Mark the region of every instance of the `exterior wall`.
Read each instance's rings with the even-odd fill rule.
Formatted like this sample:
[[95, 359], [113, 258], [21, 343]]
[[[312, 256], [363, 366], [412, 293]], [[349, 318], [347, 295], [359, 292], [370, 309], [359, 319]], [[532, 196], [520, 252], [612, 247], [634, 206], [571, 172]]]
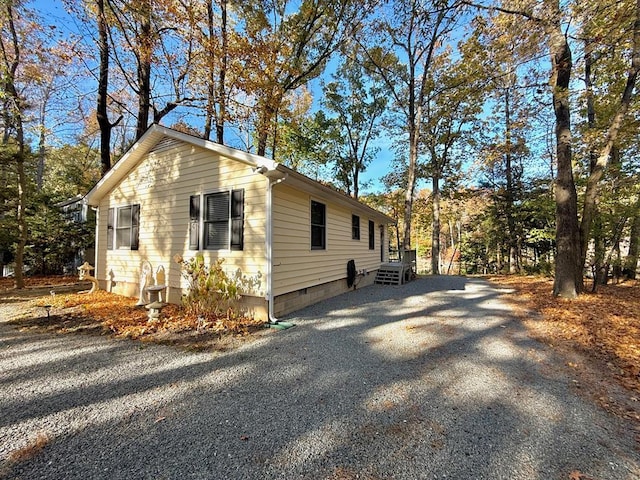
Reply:
[[[128, 296], [138, 296], [142, 262], [149, 261], [155, 274], [160, 265], [164, 268], [168, 290], [168, 301], [178, 303], [186, 282], [181, 276], [180, 267], [172, 258], [178, 253], [186, 260], [192, 258], [198, 251], [189, 250], [189, 211], [191, 195], [244, 188], [244, 245], [242, 251], [220, 250], [201, 250], [207, 264], [224, 257], [223, 267], [229, 275], [241, 274], [253, 280], [252, 296], [259, 297], [247, 302], [259, 310], [264, 308], [264, 296], [266, 292], [266, 263], [265, 256], [266, 196], [267, 180], [244, 163], [222, 157], [210, 151], [182, 142], [165, 139], [146, 155], [115, 189], [100, 202], [97, 221], [96, 276], [105, 289]], [[129, 249], [106, 250], [108, 208], [123, 206], [140, 203], [139, 248], [136, 252]]]
[[[349, 288], [344, 278], [319, 285], [287, 293], [276, 297], [274, 303], [274, 313], [276, 317], [282, 316], [308, 306], [347, 292], [352, 290], [354, 287]], [[359, 288], [371, 285], [374, 283], [377, 270], [372, 270], [363, 275], [358, 275], [355, 288]]]
[[[345, 290], [338, 289], [336, 294], [346, 290], [346, 280], [347, 262], [352, 258], [355, 262], [357, 270], [375, 271], [379, 268], [381, 261], [381, 247], [386, 260], [387, 245], [386, 228], [383, 230], [385, 238], [382, 246], [380, 240], [380, 223], [375, 222], [374, 233], [374, 250], [369, 249], [368, 223], [370, 219], [366, 210], [359, 211], [337, 204], [326, 198], [319, 198], [288, 186], [286, 181], [273, 187], [273, 279], [274, 295], [279, 296], [303, 289], [338, 281], [344, 284]], [[310, 218], [311, 200], [318, 201], [326, 205], [326, 250], [311, 250], [311, 233]], [[360, 240], [352, 240], [352, 214], [360, 216]]]

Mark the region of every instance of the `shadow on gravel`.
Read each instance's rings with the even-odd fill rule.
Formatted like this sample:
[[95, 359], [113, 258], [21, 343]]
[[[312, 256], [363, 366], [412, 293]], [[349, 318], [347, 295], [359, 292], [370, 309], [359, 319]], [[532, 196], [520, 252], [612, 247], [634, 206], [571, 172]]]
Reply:
[[16, 335], [3, 327], [0, 342], [0, 456], [5, 461], [12, 450], [26, 448], [39, 432], [48, 434], [49, 444], [33, 458], [6, 464], [8, 478], [91, 478], [358, 479], [456, 479], [566, 479], [575, 472], [600, 480], [637, 478], [638, 458], [631, 438], [619, 423], [572, 393], [576, 386], [559, 360], [542, 345], [532, 341], [498, 298], [500, 292], [484, 281], [457, 277], [422, 278], [401, 287], [370, 286], [300, 311], [286, 319], [298, 326], [272, 334], [225, 354], [190, 354], [167, 348], [86, 336], [25, 335], [29, 342], [15, 342]]

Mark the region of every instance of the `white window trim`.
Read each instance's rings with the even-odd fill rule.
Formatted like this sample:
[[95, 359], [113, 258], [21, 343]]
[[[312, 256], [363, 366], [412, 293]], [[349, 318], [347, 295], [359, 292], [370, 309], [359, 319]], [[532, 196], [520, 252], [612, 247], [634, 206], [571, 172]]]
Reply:
[[[133, 243], [133, 207], [141, 203], [127, 203], [117, 204], [110, 207], [113, 208], [114, 213], [113, 226], [113, 249], [110, 251], [130, 251]], [[130, 226], [128, 227], [129, 233], [129, 241], [127, 245], [120, 245], [118, 242], [118, 233], [119, 225], [118, 227], [119, 214], [121, 210], [127, 208], [131, 208], [131, 213]], [[140, 228], [139, 224], [137, 228]]]

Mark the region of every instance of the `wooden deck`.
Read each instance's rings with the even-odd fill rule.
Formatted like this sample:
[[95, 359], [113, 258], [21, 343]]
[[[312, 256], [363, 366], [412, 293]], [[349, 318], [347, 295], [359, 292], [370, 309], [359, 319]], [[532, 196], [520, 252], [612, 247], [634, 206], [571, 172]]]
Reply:
[[378, 270], [374, 281], [376, 284], [391, 285], [400, 285], [405, 283], [410, 280], [412, 269], [411, 264], [399, 262], [391, 262], [387, 263], [383, 263]]

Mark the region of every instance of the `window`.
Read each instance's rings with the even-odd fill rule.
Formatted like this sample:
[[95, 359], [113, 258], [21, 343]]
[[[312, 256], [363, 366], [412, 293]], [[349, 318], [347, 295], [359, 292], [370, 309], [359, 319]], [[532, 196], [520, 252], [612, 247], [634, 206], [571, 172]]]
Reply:
[[326, 249], [326, 207], [324, 204], [311, 200], [311, 249]]
[[138, 250], [139, 244], [139, 226], [140, 204], [134, 204], [120, 207], [108, 208], [107, 233], [107, 249], [123, 249]]
[[356, 215], [352, 215], [352, 239], [356, 240], [360, 240], [360, 217]]
[[203, 226], [204, 230], [203, 239], [203, 248], [207, 250], [214, 250], [227, 249], [229, 244], [229, 230], [230, 200], [228, 192], [204, 195], [204, 205]]
[[374, 222], [370, 220], [369, 221], [368, 225], [369, 235], [369, 249], [374, 251], [375, 247], [375, 229]]
[[[244, 199], [244, 189], [202, 195], [195, 195], [190, 198], [189, 248], [193, 250], [199, 250], [201, 244], [205, 250], [222, 250], [226, 249], [237, 250], [243, 250]], [[202, 239], [200, 234], [202, 228]]]

